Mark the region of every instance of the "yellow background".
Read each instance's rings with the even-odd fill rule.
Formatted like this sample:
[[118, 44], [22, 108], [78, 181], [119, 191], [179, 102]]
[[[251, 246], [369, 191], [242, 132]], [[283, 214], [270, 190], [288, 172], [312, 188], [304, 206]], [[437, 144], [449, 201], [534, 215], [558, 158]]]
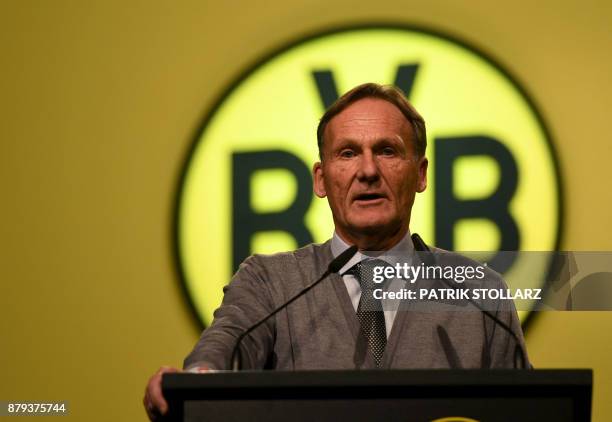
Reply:
[[[69, 400], [73, 421], [145, 420], [140, 399], [147, 379], [161, 363], [179, 366], [200, 333], [180, 291], [171, 248], [171, 220], [180, 169], [205, 113], [233, 79], [264, 54], [296, 38], [337, 25], [382, 21], [414, 23], [454, 35], [484, 50], [508, 68], [530, 92], [548, 122], [559, 155], [566, 202], [562, 249], [611, 250], [609, 143], [608, 115], [612, 107], [610, 32], [612, 5], [602, 2], [523, 2], [377, 1], [229, 2], [57, 1], [1, 2], [0, 7], [0, 196], [0, 275], [1, 287], [0, 400]], [[612, 420], [612, 368], [611, 313], [574, 313], [540, 314], [526, 335], [532, 360], [537, 367], [591, 367], [595, 369], [594, 421]]]
[[[410, 229], [429, 241], [434, 237], [434, 196], [437, 166], [435, 149], [441, 137], [483, 133], [498, 138], [516, 161], [519, 176], [517, 189], [509, 206], [521, 234], [519, 247], [523, 250], [549, 250], [556, 247], [559, 221], [559, 195], [553, 157], [543, 130], [527, 101], [499, 70], [475, 53], [448, 40], [424, 33], [404, 29], [380, 28], [352, 29], [307, 40], [275, 56], [247, 75], [223, 100], [207, 122], [190, 159], [180, 198], [178, 238], [179, 252], [189, 294], [204, 323], [210, 325], [213, 313], [222, 301], [222, 289], [231, 276], [232, 205], [231, 197], [232, 153], [279, 149], [292, 154], [303, 163], [307, 171], [317, 159], [317, 145], [313, 137], [323, 109], [310, 69], [330, 66], [338, 82], [338, 91], [343, 92], [364, 82], [389, 83], [398, 63], [420, 63], [411, 103], [426, 117], [429, 146], [427, 153], [429, 161], [426, 191], [419, 195], [412, 209]], [[477, 192], [481, 181], [489, 182], [492, 191], [499, 185], [498, 164], [489, 157], [461, 157], [454, 166], [454, 187], [460, 197], [476, 198], [489, 196], [491, 192]], [[455, 246], [457, 250], [496, 250], [501, 240], [498, 228], [489, 220], [473, 218], [459, 221]], [[275, 209], [284, 210], [296, 197], [286, 187], [296, 183], [291, 173], [285, 175], [264, 170], [251, 181], [253, 192], [266, 202], [273, 196], [287, 198], [289, 203]], [[320, 199], [315, 197], [303, 218], [315, 242], [326, 242], [334, 228], [327, 199]], [[250, 248], [255, 253], [267, 253], [296, 249], [295, 239], [283, 231], [258, 232], [254, 246], [266, 245], [264, 249]], [[537, 287], [541, 281], [524, 275], [535, 273], [533, 268], [525, 272], [513, 271], [516, 277], [503, 276], [511, 288], [517, 288], [517, 279]], [[260, 175], [267, 175], [267, 184]], [[513, 268], [523, 268], [518, 262]]]

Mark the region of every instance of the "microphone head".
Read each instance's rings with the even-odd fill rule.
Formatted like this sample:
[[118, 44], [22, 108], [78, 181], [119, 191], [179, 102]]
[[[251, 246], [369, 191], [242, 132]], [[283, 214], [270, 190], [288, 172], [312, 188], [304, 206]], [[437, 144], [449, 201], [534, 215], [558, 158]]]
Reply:
[[333, 260], [330, 263], [327, 270], [331, 273], [336, 273], [355, 255], [358, 250], [358, 246], [354, 245], [348, 248]]
[[418, 252], [430, 252], [430, 250], [422, 239], [417, 233], [413, 233], [411, 236], [415, 249]]
[[436, 264], [436, 260], [433, 254], [429, 248], [418, 234], [414, 233], [415, 234], [410, 235], [414, 245], [415, 251], [419, 252], [419, 256], [427, 266], [433, 266]]

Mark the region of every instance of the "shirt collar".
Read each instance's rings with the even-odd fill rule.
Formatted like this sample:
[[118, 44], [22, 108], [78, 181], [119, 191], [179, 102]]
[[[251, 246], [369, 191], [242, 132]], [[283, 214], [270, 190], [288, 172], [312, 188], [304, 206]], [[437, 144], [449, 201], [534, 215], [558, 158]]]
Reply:
[[[394, 265], [399, 262], [406, 262], [407, 259], [411, 260], [414, 252], [414, 246], [411, 237], [410, 231], [408, 230], [405, 236], [393, 247], [386, 251], [374, 252], [366, 251], [365, 255], [362, 251], [358, 251], [340, 270], [338, 274], [342, 274], [356, 264], [365, 259], [376, 257], [376, 258], [381, 259], [392, 265]], [[331, 242], [331, 251], [334, 259], [350, 246], [334, 231], [334, 232]]]

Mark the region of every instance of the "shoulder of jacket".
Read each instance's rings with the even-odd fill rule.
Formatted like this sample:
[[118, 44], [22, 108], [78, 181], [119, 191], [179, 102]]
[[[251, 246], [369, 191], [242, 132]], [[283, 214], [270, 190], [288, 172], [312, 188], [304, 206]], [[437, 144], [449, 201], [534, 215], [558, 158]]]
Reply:
[[254, 254], [245, 259], [241, 265], [241, 266], [251, 264], [265, 267], [269, 265], [296, 262], [294, 261], [315, 260], [320, 257], [323, 257], [327, 255], [331, 256], [331, 248], [329, 240], [323, 243], [312, 243], [292, 251], [281, 252], [270, 254]]

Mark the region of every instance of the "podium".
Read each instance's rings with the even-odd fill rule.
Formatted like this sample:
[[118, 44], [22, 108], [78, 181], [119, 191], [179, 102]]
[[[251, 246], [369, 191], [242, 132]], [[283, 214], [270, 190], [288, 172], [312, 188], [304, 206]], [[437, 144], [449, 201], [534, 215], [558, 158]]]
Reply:
[[296, 372], [266, 371], [223, 372], [207, 374], [176, 373], [164, 374], [162, 382], [163, 393], [169, 404], [169, 412], [166, 420], [175, 421], [334, 421], [434, 421], [438, 422], [507, 421], [589, 421], [591, 413], [592, 370], [374, 370], [352, 371], [300, 371]]

